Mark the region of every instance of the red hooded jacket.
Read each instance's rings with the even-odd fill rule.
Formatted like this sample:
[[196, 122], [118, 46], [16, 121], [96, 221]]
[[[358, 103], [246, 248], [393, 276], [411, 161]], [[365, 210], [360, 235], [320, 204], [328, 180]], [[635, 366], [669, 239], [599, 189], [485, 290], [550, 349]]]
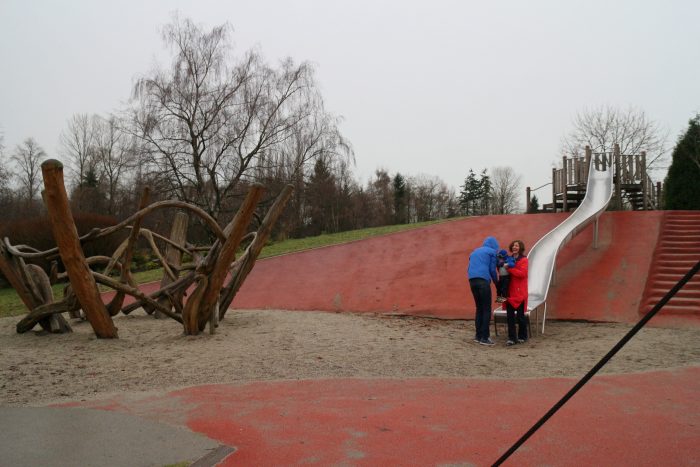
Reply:
[[506, 303], [510, 303], [511, 306], [517, 309], [524, 301], [524, 310], [527, 311], [528, 287], [528, 258], [525, 256], [521, 256], [516, 260], [515, 267], [509, 268], [510, 280], [508, 288], [508, 296], [507, 301], [503, 303], [503, 309], [506, 309]]

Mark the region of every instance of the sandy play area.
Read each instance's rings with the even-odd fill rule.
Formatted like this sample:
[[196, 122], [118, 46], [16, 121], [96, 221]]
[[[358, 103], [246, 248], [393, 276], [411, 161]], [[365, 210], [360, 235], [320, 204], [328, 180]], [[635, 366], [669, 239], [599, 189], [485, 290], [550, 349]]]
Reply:
[[[630, 325], [548, 321], [545, 336], [537, 336], [525, 344], [505, 348], [503, 327], [495, 339], [498, 345], [490, 348], [472, 343], [473, 321], [341, 313], [253, 310], [229, 312], [215, 334], [185, 337], [179, 324], [171, 319], [157, 320], [141, 312], [114, 318], [121, 338], [117, 340], [97, 340], [87, 322], [73, 321], [73, 334], [54, 335], [32, 332], [21, 335], [14, 332], [18, 317], [0, 319], [0, 404], [13, 406], [36, 405], [101, 398], [111, 393], [162, 391], [193, 385], [268, 380], [309, 379], [342, 377], [383, 378], [436, 377], [509, 378], [538, 378], [550, 376], [582, 376], [630, 329]], [[643, 330], [604, 368], [603, 373], [641, 372], [700, 364], [700, 329], [665, 329], [651, 327]]]

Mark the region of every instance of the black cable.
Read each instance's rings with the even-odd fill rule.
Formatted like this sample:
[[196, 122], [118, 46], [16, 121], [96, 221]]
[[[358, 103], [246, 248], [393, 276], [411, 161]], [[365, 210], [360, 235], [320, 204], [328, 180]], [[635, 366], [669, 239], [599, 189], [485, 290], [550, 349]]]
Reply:
[[580, 389], [648, 322], [700, 269], [700, 262], [699, 260], [672, 289], [619, 341], [619, 342], [563, 397], [510, 448], [492, 465], [499, 466], [509, 457], [533, 434], [550, 418]]

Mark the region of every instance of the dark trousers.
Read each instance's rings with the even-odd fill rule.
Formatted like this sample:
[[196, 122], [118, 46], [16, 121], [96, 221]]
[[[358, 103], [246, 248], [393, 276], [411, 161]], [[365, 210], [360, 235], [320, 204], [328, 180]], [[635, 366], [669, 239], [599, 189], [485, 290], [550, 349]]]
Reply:
[[[518, 339], [527, 340], [528, 336], [527, 325], [527, 320], [524, 312], [525, 302], [522, 302], [518, 308], [514, 308], [510, 303], [506, 302], [507, 321], [508, 335], [508, 339], [514, 342]], [[516, 333], [516, 321], [517, 323], [517, 336]]]
[[476, 339], [481, 340], [489, 339], [490, 334], [490, 329], [489, 331], [491, 312], [491, 302], [492, 298], [490, 282], [484, 279], [478, 278], [469, 280], [471, 290], [476, 306], [475, 322], [476, 332]]
[[510, 276], [508, 275], [504, 275], [499, 278], [499, 279], [497, 287], [497, 292], [498, 296], [505, 297], [507, 297], [508, 293], [508, 289], [510, 280]]

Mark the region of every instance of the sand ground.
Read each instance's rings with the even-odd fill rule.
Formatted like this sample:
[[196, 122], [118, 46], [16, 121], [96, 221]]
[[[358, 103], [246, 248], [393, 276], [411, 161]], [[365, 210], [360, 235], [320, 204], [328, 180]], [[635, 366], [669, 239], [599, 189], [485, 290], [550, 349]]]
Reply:
[[[500, 328], [495, 348], [473, 344], [474, 321], [436, 319], [364, 314], [269, 310], [229, 311], [214, 335], [183, 336], [180, 324], [170, 319], [156, 320], [140, 311], [114, 319], [121, 338], [114, 340], [96, 339], [88, 322], [73, 321], [73, 334], [56, 335], [31, 332], [21, 335], [14, 332], [18, 317], [0, 319], [0, 406], [34, 406], [107, 397], [111, 393], [162, 391], [202, 384], [244, 382], [259, 380], [289, 380], [343, 377], [382, 378], [436, 377], [503, 378], [581, 377], [632, 327], [614, 323], [548, 322], [545, 335], [535, 337], [525, 344], [505, 348], [504, 328]], [[601, 373], [623, 373], [665, 369], [700, 364], [700, 329], [651, 328], [644, 329], [603, 369]]]

